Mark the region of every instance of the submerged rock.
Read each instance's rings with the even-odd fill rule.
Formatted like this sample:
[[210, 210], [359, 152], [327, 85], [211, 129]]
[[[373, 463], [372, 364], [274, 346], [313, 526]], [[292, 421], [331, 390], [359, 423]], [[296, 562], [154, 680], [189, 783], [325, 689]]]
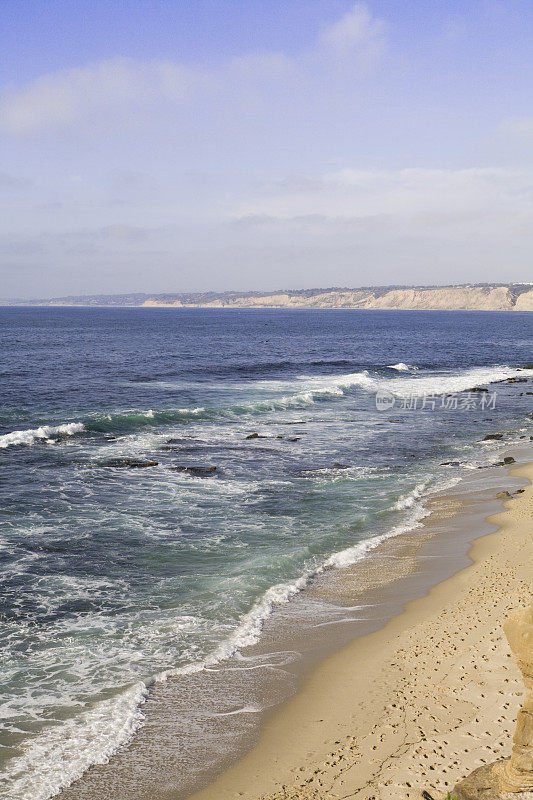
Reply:
[[200, 467], [174, 466], [169, 469], [174, 471], [183, 472], [187, 473], [191, 475], [201, 477], [211, 475], [218, 470], [216, 466], [204, 467]]
[[260, 434], [256, 432], [253, 433], [246, 436], [246, 440], [255, 439], [265, 439], [270, 437], [268, 437]]
[[501, 491], [497, 493], [496, 492], [495, 498], [498, 499], [512, 499], [513, 495], [508, 491]]
[[515, 459], [513, 457], [509, 456], [503, 458], [503, 460], [504, 464], [508, 464], [515, 463]]
[[492, 440], [498, 440], [502, 438], [504, 434], [500, 433], [496, 433], [498, 434], [488, 434], [484, 437], [483, 441]]
[[101, 462], [100, 466], [119, 468], [125, 468], [129, 469], [150, 467], [153, 466], [157, 466], [159, 462], [151, 460], [141, 460], [130, 458], [116, 458]]

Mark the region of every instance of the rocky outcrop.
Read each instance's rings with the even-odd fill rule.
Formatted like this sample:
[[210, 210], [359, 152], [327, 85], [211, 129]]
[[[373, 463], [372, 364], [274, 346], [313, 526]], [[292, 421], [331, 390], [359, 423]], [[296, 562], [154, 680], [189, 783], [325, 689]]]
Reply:
[[518, 611], [507, 619], [504, 625], [504, 631], [520, 668], [528, 694], [518, 714], [516, 730], [513, 739], [513, 747], [510, 759], [497, 766], [496, 770], [500, 778], [500, 784], [504, 792], [533, 792], [533, 602], [529, 608]]
[[518, 311], [533, 311], [533, 290], [522, 293], [518, 296], [514, 308]]
[[533, 602], [528, 608], [520, 610], [509, 616], [503, 627], [511, 649], [517, 660], [528, 693], [518, 713], [511, 757], [478, 768], [455, 786], [454, 793], [459, 800], [495, 800], [515, 794], [522, 800], [533, 798]]
[[380, 297], [368, 301], [366, 307], [370, 308], [420, 310], [436, 310], [440, 309], [459, 310], [510, 310], [513, 306], [511, 295], [507, 287], [490, 288], [487, 292], [485, 288], [466, 286], [468, 287], [455, 287], [424, 289], [404, 289], [391, 291]]

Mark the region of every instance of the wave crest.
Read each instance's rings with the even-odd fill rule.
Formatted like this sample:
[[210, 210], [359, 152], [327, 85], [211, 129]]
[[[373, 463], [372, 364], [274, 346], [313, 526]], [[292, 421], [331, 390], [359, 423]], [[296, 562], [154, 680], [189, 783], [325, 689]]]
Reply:
[[55, 436], [72, 436], [86, 429], [84, 423], [75, 422], [54, 426], [45, 425], [35, 429], [19, 430], [0, 436], [0, 448], [3, 449], [15, 445], [31, 445], [36, 441], [40, 439], [45, 440]]

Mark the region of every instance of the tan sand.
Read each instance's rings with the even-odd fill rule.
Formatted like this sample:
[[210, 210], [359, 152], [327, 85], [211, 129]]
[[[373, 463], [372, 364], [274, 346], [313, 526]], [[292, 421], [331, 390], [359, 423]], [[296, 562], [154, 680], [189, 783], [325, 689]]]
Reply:
[[[469, 554], [475, 563], [434, 587], [426, 597], [412, 601], [381, 630], [359, 638], [322, 662], [307, 678], [297, 694], [266, 722], [256, 747], [205, 789], [192, 796], [191, 800], [259, 800], [301, 800], [333, 798], [379, 799], [418, 798], [424, 788], [434, 797], [444, 796], [461, 777], [482, 764], [510, 754], [511, 739], [524, 688], [502, 630], [503, 619], [512, 609], [529, 603], [533, 581], [533, 493], [531, 485], [504, 505], [508, 510], [489, 518], [501, 527], [498, 531], [475, 541]], [[533, 480], [533, 463], [513, 471], [515, 475]]]

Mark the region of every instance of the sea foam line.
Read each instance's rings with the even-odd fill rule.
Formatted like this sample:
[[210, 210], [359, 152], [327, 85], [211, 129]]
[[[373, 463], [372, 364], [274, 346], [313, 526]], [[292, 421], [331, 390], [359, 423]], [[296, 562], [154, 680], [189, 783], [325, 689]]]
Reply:
[[98, 703], [88, 711], [57, 726], [46, 729], [29, 743], [22, 755], [8, 762], [8, 768], [4, 773], [4, 780], [12, 779], [9, 788], [9, 800], [47, 800], [82, 776], [92, 764], [105, 764], [116, 750], [128, 741], [144, 720], [142, 705], [147, 697], [147, 686], [140, 682], [115, 697]]
[[[148, 425], [167, 425], [174, 422], [205, 418], [230, 417], [311, 406], [318, 400], [342, 396], [348, 391], [358, 388], [369, 394], [383, 389], [398, 397], [450, 394], [467, 390], [480, 385], [487, 385], [513, 377], [533, 377], [533, 369], [523, 369], [504, 365], [495, 367], [475, 367], [452, 374], [427, 376], [413, 373], [407, 364], [391, 365], [399, 373], [393, 378], [374, 377], [366, 370], [355, 373], [331, 376], [302, 376], [290, 381], [256, 381], [255, 387], [266, 391], [268, 396], [256, 402], [213, 408], [203, 407], [155, 410], [151, 409], [145, 411], [134, 409], [119, 411], [95, 418], [87, 419], [85, 424], [78, 422], [54, 426], [45, 425], [35, 429], [16, 431], [0, 436], [0, 449], [11, 445], [32, 444], [38, 439], [46, 439], [58, 434], [73, 435], [84, 430], [100, 431], [119, 430]], [[274, 391], [283, 395], [267, 397]], [[409, 373], [402, 369], [408, 367]]]
[[475, 367], [452, 374], [427, 376], [415, 375], [409, 376], [399, 375], [393, 378], [373, 377], [367, 370], [352, 374], [320, 377], [302, 376], [299, 380], [305, 383], [305, 395], [312, 398], [319, 394], [340, 394], [349, 389], [358, 387], [367, 392], [375, 392], [379, 390], [385, 390], [398, 397], [450, 394], [468, 390], [480, 385], [488, 385], [514, 377], [533, 377], [533, 369], [522, 369], [504, 365], [495, 367]]

